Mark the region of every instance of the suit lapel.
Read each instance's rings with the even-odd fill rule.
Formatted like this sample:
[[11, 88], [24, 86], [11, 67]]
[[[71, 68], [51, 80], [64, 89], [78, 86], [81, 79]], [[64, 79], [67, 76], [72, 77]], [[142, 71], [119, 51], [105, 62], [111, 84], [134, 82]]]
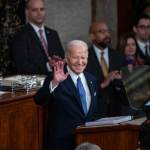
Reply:
[[115, 63], [113, 63], [113, 58], [112, 53], [110, 49], [111, 48], [108, 48], [108, 52], [109, 62], [109, 71], [110, 73], [113, 69], [114, 64], [115, 66]]
[[[82, 106], [82, 105], [79, 94], [75, 85], [72, 79], [71, 78], [70, 74], [65, 81], [64, 82], [64, 83], [68, 88], [74, 96], [75, 97], [83, 112], [84, 113]], [[68, 72], [67, 71], [66, 67], [65, 66], [64, 73]]]
[[110, 49], [112, 48], [108, 48], [109, 55], [108, 53], [109, 57], [109, 72], [117, 70], [116, 69], [118, 64], [117, 63], [115, 56], [113, 54], [113, 50]]
[[41, 48], [41, 49], [47, 59], [47, 56], [44, 49], [43, 48], [42, 44], [39, 38], [34, 30], [30, 24], [28, 22], [27, 26], [27, 30], [28, 28], [29, 33], [37, 42]]
[[89, 54], [91, 58], [92, 63], [93, 61], [93, 66], [97, 68], [98, 69], [94, 69], [97, 70], [99, 72], [100, 76], [104, 78], [104, 76], [100, 65], [96, 55], [93, 47], [90, 49], [89, 50]]
[[[92, 114], [95, 108], [94, 105], [93, 97], [94, 99], [94, 94], [96, 91], [95, 92], [95, 88], [93, 82], [93, 81], [90, 77], [85, 71], [84, 74], [86, 78], [88, 85], [91, 95], [91, 104], [88, 112], [87, 117], [91, 115], [91, 112]], [[97, 94], [98, 93], [96, 93], [96, 94]]]

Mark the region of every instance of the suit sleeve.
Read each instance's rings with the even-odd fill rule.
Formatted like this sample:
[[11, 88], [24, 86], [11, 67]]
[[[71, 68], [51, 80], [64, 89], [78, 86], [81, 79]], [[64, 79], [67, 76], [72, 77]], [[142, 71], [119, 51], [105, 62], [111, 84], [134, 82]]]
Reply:
[[[17, 34], [13, 42], [13, 56], [17, 70], [19, 73], [26, 74], [48, 74], [48, 69], [47, 71], [46, 63], [38, 63], [38, 60], [34, 62], [31, 60], [30, 55], [29, 45], [28, 36], [24, 33], [23, 32], [18, 34]], [[35, 55], [35, 59], [37, 59], [36, 56], [36, 52]], [[33, 44], [33, 48], [37, 48], [36, 47], [36, 46], [34, 47], [34, 46]], [[33, 41], [30, 41], [30, 45], [32, 42]]]
[[40, 105], [47, 105], [49, 103], [50, 99], [53, 99], [53, 93], [54, 92], [50, 93], [50, 87], [49, 89], [50, 85], [51, 80], [52, 82], [53, 77], [53, 73], [51, 73], [46, 77], [43, 87], [40, 88], [37, 92], [34, 97], [34, 100], [35, 104]]

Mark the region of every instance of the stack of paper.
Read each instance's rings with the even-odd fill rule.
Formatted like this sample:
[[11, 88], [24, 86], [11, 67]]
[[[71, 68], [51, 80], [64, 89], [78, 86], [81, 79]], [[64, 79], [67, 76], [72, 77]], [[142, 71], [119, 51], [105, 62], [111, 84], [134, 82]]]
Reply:
[[102, 118], [98, 120], [91, 122], [87, 122], [86, 121], [85, 126], [95, 126], [108, 125], [112, 125], [117, 124], [131, 120], [133, 118], [130, 116], [124, 116], [122, 117], [114, 117]]

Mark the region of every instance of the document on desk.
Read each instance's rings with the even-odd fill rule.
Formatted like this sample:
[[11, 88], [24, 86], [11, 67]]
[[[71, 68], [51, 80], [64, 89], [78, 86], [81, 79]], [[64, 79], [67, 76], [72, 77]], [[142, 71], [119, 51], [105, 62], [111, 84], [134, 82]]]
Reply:
[[114, 117], [102, 118], [92, 122], [87, 122], [86, 121], [85, 126], [97, 126], [108, 125], [112, 125], [117, 124], [131, 120], [133, 118], [130, 116], [125, 116], [121, 117]]

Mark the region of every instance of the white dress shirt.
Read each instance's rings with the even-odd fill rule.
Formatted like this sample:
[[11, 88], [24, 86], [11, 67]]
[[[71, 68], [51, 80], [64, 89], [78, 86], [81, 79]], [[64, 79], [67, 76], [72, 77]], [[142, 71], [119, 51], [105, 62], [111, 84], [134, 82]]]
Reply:
[[[70, 77], [71, 75], [71, 78], [77, 88], [77, 81], [78, 77], [80, 76], [81, 80], [82, 83], [86, 93], [86, 97], [87, 111], [88, 113], [91, 103], [91, 95], [88, 85], [87, 81], [83, 73], [82, 74], [81, 72], [79, 76], [75, 74], [69, 67], [67, 64], [67, 70], [71, 72]], [[52, 80], [50, 83], [49, 89], [50, 87], [50, 93], [52, 93], [58, 85], [56, 86], [52, 89]]]
[[141, 41], [137, 40], [138, 45], [140, 49], [143, 53], [145, 55], [146, 55], [146, 51], [145, 46], [147, 45], [148, 54], [150, 57], [149, 45], [149, 41], [148, 39], [147, 44], [142, 43]]
[[108, 51], [108, 47], [107, 47], [103, 50], [102, 50], [98, 48], [94, 45], [93, 46], [95, 52], [100, 65], [101, 65], [101, 52], [104, 52], [103, 57], [105, 60], [107, 67], [108, 69], [109, 67], [109, 60]]
[[[29, 22], [31, 26], [32, 26], [40, 40], [40, 34], [39, 30], [40, 30], [44, 31], [42, 33], [44, 38], [47, 45], [48, 46], [47, 38], [46, 37], [44, 25], [43, 24], [41, 28], [40, 28], [33, 24], [34, 23]], [[47, 69], [50, 73], [52, 70], [49, 65], [49, 62], [46, 63]]]

